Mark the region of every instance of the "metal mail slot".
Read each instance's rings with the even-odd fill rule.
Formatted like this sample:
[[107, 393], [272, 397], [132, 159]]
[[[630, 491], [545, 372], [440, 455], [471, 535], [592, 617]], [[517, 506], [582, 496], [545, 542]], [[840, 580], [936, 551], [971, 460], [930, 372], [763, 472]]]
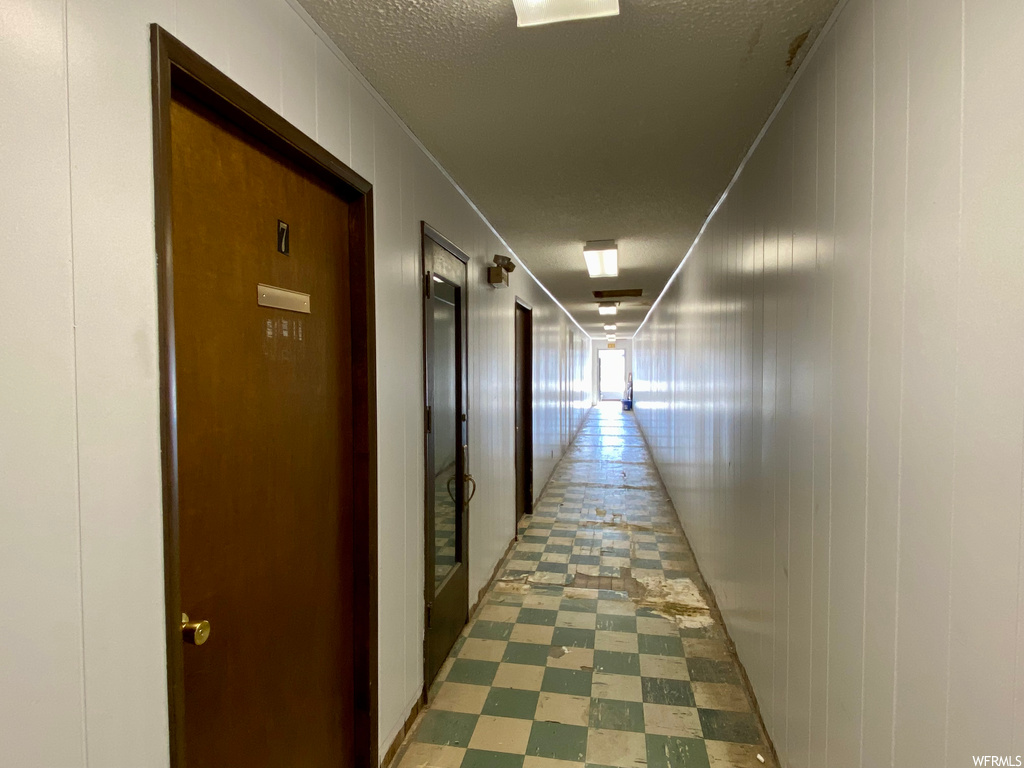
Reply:
[[258, 305], [301, 313], [310, 313], [310, 295], [263, 284], [258, 284]]

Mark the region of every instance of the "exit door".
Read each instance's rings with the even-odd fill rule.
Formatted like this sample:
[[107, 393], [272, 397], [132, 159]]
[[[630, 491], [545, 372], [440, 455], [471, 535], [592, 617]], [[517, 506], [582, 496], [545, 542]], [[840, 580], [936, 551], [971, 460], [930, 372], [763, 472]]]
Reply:
[[468, 619], [468, 505], [476, 488], [468, 469], [469, 459], [467, 397], [467, 256], [453, 244], [424, 223], [423, 232], [425, 423], [425, 565], [425, 689], [433, 681]]
[[607, 349], [602, 349], [598, 351], [599, 371], [599, 387], [601, 400], [617, 400], [623, 398], [626, 384], [625, 350]]

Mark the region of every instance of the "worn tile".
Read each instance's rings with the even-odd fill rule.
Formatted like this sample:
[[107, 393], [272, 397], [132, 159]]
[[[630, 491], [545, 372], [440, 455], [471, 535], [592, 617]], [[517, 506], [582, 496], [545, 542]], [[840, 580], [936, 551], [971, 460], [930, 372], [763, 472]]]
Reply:
[[648, 635], [642, 633], [638, 635], [639, 652], [645, 654], [651, 655], [672, 656], [684, 656], [684, 653], [681, 638], [677, 636], [655, 635]]
[[553, 646], [548, 649], [547, 666], [563, 669], [570, 669], [594, 671], [594, 650], [590, 649], [574, 647]]
[[587, 753], [588, 731], [586, 727], [557, 723], [536, 721], [533, 726], [526, 752], [528, 755], [569, 761], [583, 761]]
[[467, 747], [479, 719], [476, 715], [464, 713], [444, 711], [439, 709], [430, 709], [422, 716], [415, 733], [415, 741], [434, 744]]
[[460, 768], [523, 768], [524, 755], [514, 754], [468, 749]]
[[446, 681], [480, 685], [491, 685], [499, 664], [495, 662], [460, 658], [455, 660], [447, 676]]
[[725, 683], [740, 684], [741, 680], [736, 666], [732, 663], [699, 658], [686, 658], [690, 679], [694, 681], [718, 683]]
[[503, 663], [499, 664], [491, 685], [496, 688], [511, 688], [537, 691], [541, 689], [545, 668], [540, 666], [509, 663]]
[[528, 607], [523, 607], [520, 611], [517, 623], [524, 624], [531, 624], [547, 626], [554, 626], [558, 615], [558, 610], [550, 610]]
[[469, 743], [469, 748], [483, 751], [506, 752], [522, 755], [525, 753], [530, 731], [533, 721], [521, 719], [481, 715]]
[[640, 676], [639, 654], [614, 651], [596, 650], [594, 656], [594, 671], [607, 674]]
[[488, 694], [491, 688], [481, 685], [471, 685], [446, 681], [441, 685], [437, 694], [430, 703], [431, 708], [435, 709], [473, 714], [480, 714]]
[[465, 639], [458, 653], [459, 658], [486, 661], [501, 661], [506, 649], [507, 642], [498, 640], [490, 640], [471, 637]]
[[691, 684], [697, 707], [709, 709], [742, 712], [750, 712], [750, 705], [746, 693], [741, 686], [727, 683], [692, 682]]
[[724, 641], [698, 638], [684, 638], [683, 641], [684, 652], [686, 657], [703, 658], [726, 662], [732, 662], [732, 657]]
[[460, 768], [466, 751], [465, 748], [419, 742], [410, 742], [396, 764], [398, 768]]
[[698, 709], [703, 732], [706, 738], [718, 741], [733, 742], [749, 744], [757, 744], [761, 743], [759, 728], [753, 715], [748, 712], [732, 712], [720, 710], [704, 709]]
[[656, 678], [642, 677], [643, 701], [649, 703], [694, 707], [695, 703], [692, 690], [689, 682], [663, 678]]
[[618, 768], [645, 768], [647, 764], [647, 747], [644, 734], [618, 730], [590, 729], [587, 752], [587, 762]]
[[595, 698], [607, 698], [619, 700], [641, 702], [643, 698], [641, 678], [635, 676], [597, 673], [595, 672], [593, 676], [591, 696]]
[[532, 720], [536, 711], [539, 693], [535, 691], [503, 688], [491, 688], [483, 707], [482, 714], [490, 716], [515, 718]]
[[[764, 747], [752, 745], [706, 740], [705, 747], [708, 755], [710, 768], [771, 768], [774, 764]], [[764, 764], [756, 759], [759, 754], [766, 760]]]
[[591, 671], [562, 669], [546, 667], [541, 690], [546, 692], [585, 696], [591, 696], [592, 676]]
[[644, 705], [638, 702], [622, 701], [611, 699], [592, 699], [590, 711], [590, 728], [644, 732]]
[[489, 604], [482, 607], [477, 615], [477, 621], [481, 620], [499, 623], [516, 623], [519, 612], [519, 607], [507, 605], [499, 605]]
[[504, 648], [501, 661], [510, 663], [546, 666], [550, 647], [537, 644], [509, 642]]
[[[553, 631], [551, 645], [558, 646], [588, 648], [594, 648], [595, 636], [595, 630], [591, 629], [584, 629], [556, 626]], [[578, 615], [590, 615], [588, 614], [575, 614]]]
[[585, 768], [584, 762], [566, 761], [542, 757], [527, 755], [523, 764], [523, 768]]
[[703, 740], [655, 734], [647, 734], [646, 738], [647, 744], [648, 768], [710, 768], [707, 752]]
[[507, 642], [515, 625], [510, 623], [477, 620], [470, 628], [469, 637], [482, 639], [503, 640]]
[[603, 651], [615, 651], [638, 654], [638, 639], [635, 633], [615, 631], [607, 631], [597, 630], [595, 637], [595, 649]]
[[522, 643], [532, 643], [547, 646], [551, 646], [554, 628], [550, 626], [523, 624], [516, 624], [510, 635], [509, 639], [513, 642]]
[[587, 696], [577, 696], [564, 694], [541, 692], [539, 698], [534, 719], [538, 721], [551, 722], [585, 727], [589, 725], [591, 699]]
[[680, 736], [690, 738], [703, 738], [701, 723], [698, 712], [696, 708], [661, 704], [645, 703], [643, 706], [646, 732], [670, 736]]
[[646, 677], [682, 680], [689, 680], [689, 672], [686, 659], [678, 657], [655, 656], [640, 654], [641, 674]]

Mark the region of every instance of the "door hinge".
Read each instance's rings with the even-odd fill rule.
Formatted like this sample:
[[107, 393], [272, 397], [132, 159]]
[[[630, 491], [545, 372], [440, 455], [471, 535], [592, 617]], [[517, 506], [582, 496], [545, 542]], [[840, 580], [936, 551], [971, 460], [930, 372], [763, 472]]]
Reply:
[[431, 626], [432, 618], [432, 603], [428, 602], [426, 605], [425, 620], [426, 618], [426, 627], [428, 630]]
[[432, 430], [432, 407], [427, 405], [425, 413], [425, 431], [429, 434]]

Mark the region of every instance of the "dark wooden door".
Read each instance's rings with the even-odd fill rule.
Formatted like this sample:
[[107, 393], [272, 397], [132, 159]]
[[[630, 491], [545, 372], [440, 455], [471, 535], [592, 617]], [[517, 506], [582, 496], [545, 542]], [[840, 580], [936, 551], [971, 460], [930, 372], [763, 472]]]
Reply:
[[433, 681], [468, 619], [468, 506], [473, 481], [467, 481], [469, 456], [467, 415], [466, 264], [460, 251], [439, 236], [433, 237], [425, 226], [423, 240], [425, 296], [424, 309], [425, 372], [427, 419], [425, 477], [425, 587], [426, 617], [425, 650], [425, 686]]
[[[337, 767], [354, 764], [353, 582], [367, 575], [352, 573], [352, 416], [348, 206], [328, 183], [299, 169], [195, 104], [175, 100], [171, 109], [173, 257], [173, 361], [175, 376], [181, 606], [193, 621], [208, 620], [212, 628], [206, 644], [183, 646], [185, 763], [188, 768]], [[309, 295], [309, 313], [259, 306], [257, 293], [260, 283]], [[289, 225], [287, 245], [279, 240], [279, 220]]]
[[515, 451], [516, 473], [516, 518], [517, 522], [526, 514], [532, 513], [533, 496], [532, 415], [532, 311], [517, 301], [515, 308]]

